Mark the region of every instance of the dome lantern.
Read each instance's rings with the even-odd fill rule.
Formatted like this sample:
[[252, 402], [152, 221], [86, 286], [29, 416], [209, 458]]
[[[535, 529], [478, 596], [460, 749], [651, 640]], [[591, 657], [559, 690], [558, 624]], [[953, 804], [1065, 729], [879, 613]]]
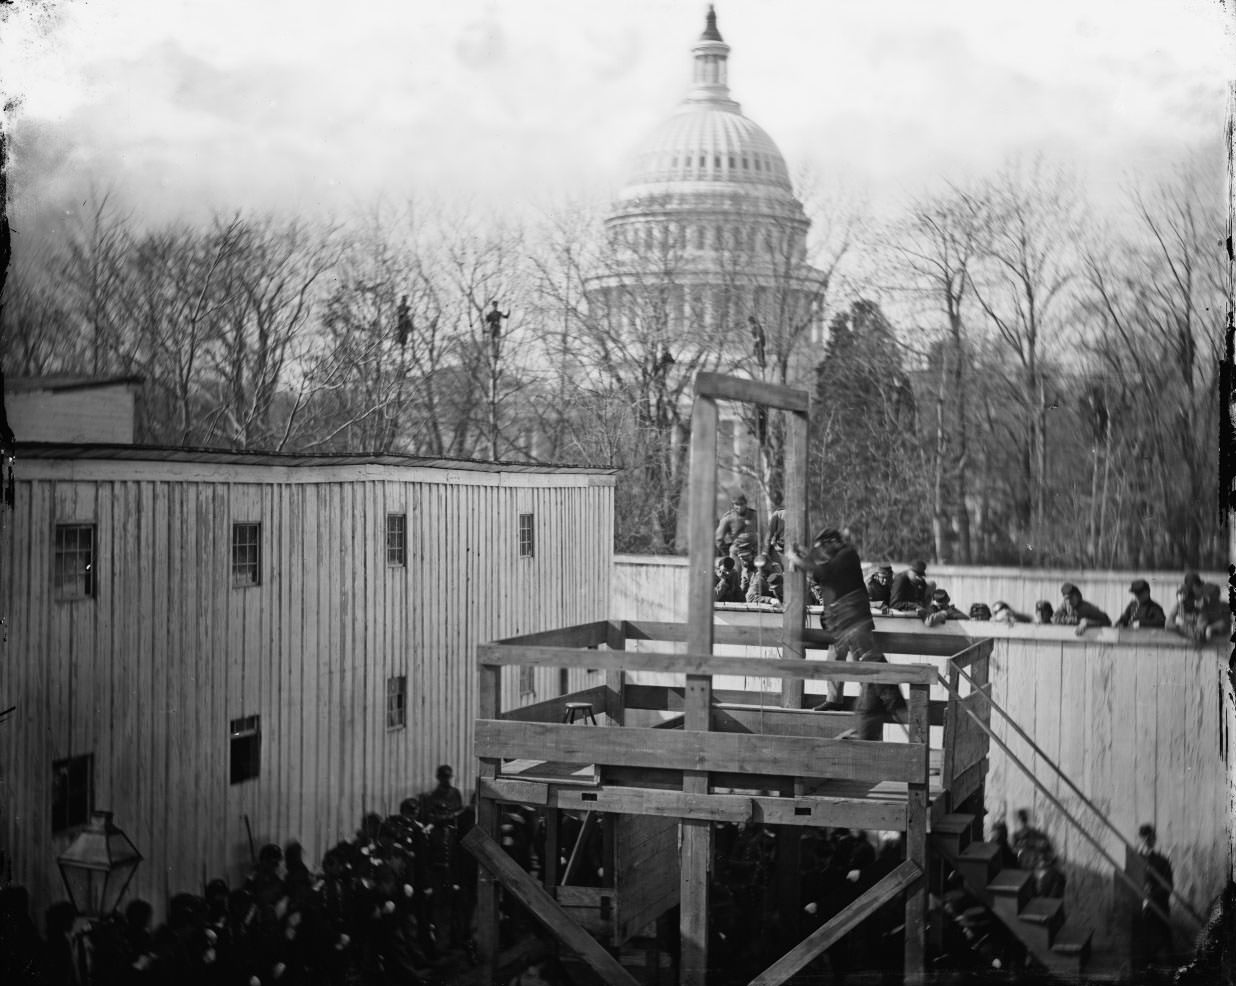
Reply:
[[727, 64], [730, 48], [723, 40], [717, 27], [715, 9], [709, 5], [705, 29], [697, 43], [693, 48], [694, 64], [693, 87], [683, 101], [689, 104], [707, 103], [736, 113], [741, 111], [739, 105], [730, 98], [727, 82]]

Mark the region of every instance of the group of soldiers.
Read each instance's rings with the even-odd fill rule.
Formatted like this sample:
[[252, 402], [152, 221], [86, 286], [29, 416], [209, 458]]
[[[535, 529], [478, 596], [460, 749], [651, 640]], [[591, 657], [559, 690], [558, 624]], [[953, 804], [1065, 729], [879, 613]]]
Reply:
[[319, 872], [309, 870], [298, 843], [263, 845], [248, 878], [237, 889], [218, 879], [207, 882], [202, 894], [180, 893], [170, 899], [166, 922], [152, 930], [152, 906], [144, 900], [131, 900], [123, 912], [94, 923], [84, 935], [76, 931], [71, 904], [54, 905], [48, 914], [48, 938], [34, 949], [13, 978], [4, 977], [15, 986], [172, 983], [176, 986], [269, 986], [362, 982], [405, 986], [450, 980], [450, 968], [472, 963], [470, 931], [476, 884], [475, 861], [458, 847], [458, 836], [473, 824], [447, 765], [438, 770], [438, 786], [422, 798], [406, 798], [395, 816], [365, 815], [356, 834], [325, 852]]

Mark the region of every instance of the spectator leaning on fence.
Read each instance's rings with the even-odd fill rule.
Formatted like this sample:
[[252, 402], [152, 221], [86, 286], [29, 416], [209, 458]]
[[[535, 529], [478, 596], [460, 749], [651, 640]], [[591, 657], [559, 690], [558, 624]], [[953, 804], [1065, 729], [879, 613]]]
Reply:
[[1150, 587], [1144, 579], [1138, 579], [1132, 583], [1129, 590], [1135, 598], [1117, 619], [1114, 625], [1121, 628], [1141, 629], [1146, 628], [1163, 628], [1166, 624], [1166, 616], [1161, 606], [1151, 598]]
[[1074, 584], [1066, 582], [1060, 587], [1064, 604], [1053, 614], [1052, 623], [1058, 625], [1076, 625], [1076, 634], [1080, 636], [1090, 627], [1107, 627], [1111, 625], [1111, 620], [1107, 615], [1092, 604], [1085, 601], [1080, 591]]

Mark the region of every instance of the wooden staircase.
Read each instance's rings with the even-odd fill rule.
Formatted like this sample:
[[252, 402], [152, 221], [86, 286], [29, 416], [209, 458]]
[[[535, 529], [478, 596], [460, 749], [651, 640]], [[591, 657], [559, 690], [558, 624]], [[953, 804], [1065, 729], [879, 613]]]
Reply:
[[1074, 978], [1083, 972], [1090, 955], [1093, 929], [1066, 920], [1062, 899], [1034, 896], [1034, 877], [1031, 871], [1001, 866], [999, 845], [974, 838], [982, 819], [972, 814], [946, 814], [935, 821], [930, 834], [931, 845], [940, 858], [960, 874], [968, 891], [984, 903], [1001, 922], [1026, 948], [1035, 961], [1051, 972]]

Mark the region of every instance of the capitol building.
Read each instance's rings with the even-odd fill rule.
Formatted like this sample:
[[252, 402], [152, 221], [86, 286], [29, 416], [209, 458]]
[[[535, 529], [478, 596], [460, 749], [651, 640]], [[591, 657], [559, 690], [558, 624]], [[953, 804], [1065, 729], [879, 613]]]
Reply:
[[[802, 386], [821, 352], [827, 277], [807, 262], [807, 236], [811, 223], [794, 191], [786, 161], [770, 136], [732, 98], [728, 83], [728, 46], [719, 31], [715, 12], [710, 6], [703, 33], [693, 47], [693, 82], [676, 111], [650, 134], [633, 156], [633, 165], [605, 220], [605, 264], [584, 284], [590, 311], [639, 341], [627, 350], [644, 354], [651, 373], [675, 359], [675, 345], [686, 339], [702, 340], [711, 362], [695, 367]], [[736, 419], [722, 420], [720, 456], [725, 460], [728, 443], [736, 458], [750, 457], [749, 440]]]

